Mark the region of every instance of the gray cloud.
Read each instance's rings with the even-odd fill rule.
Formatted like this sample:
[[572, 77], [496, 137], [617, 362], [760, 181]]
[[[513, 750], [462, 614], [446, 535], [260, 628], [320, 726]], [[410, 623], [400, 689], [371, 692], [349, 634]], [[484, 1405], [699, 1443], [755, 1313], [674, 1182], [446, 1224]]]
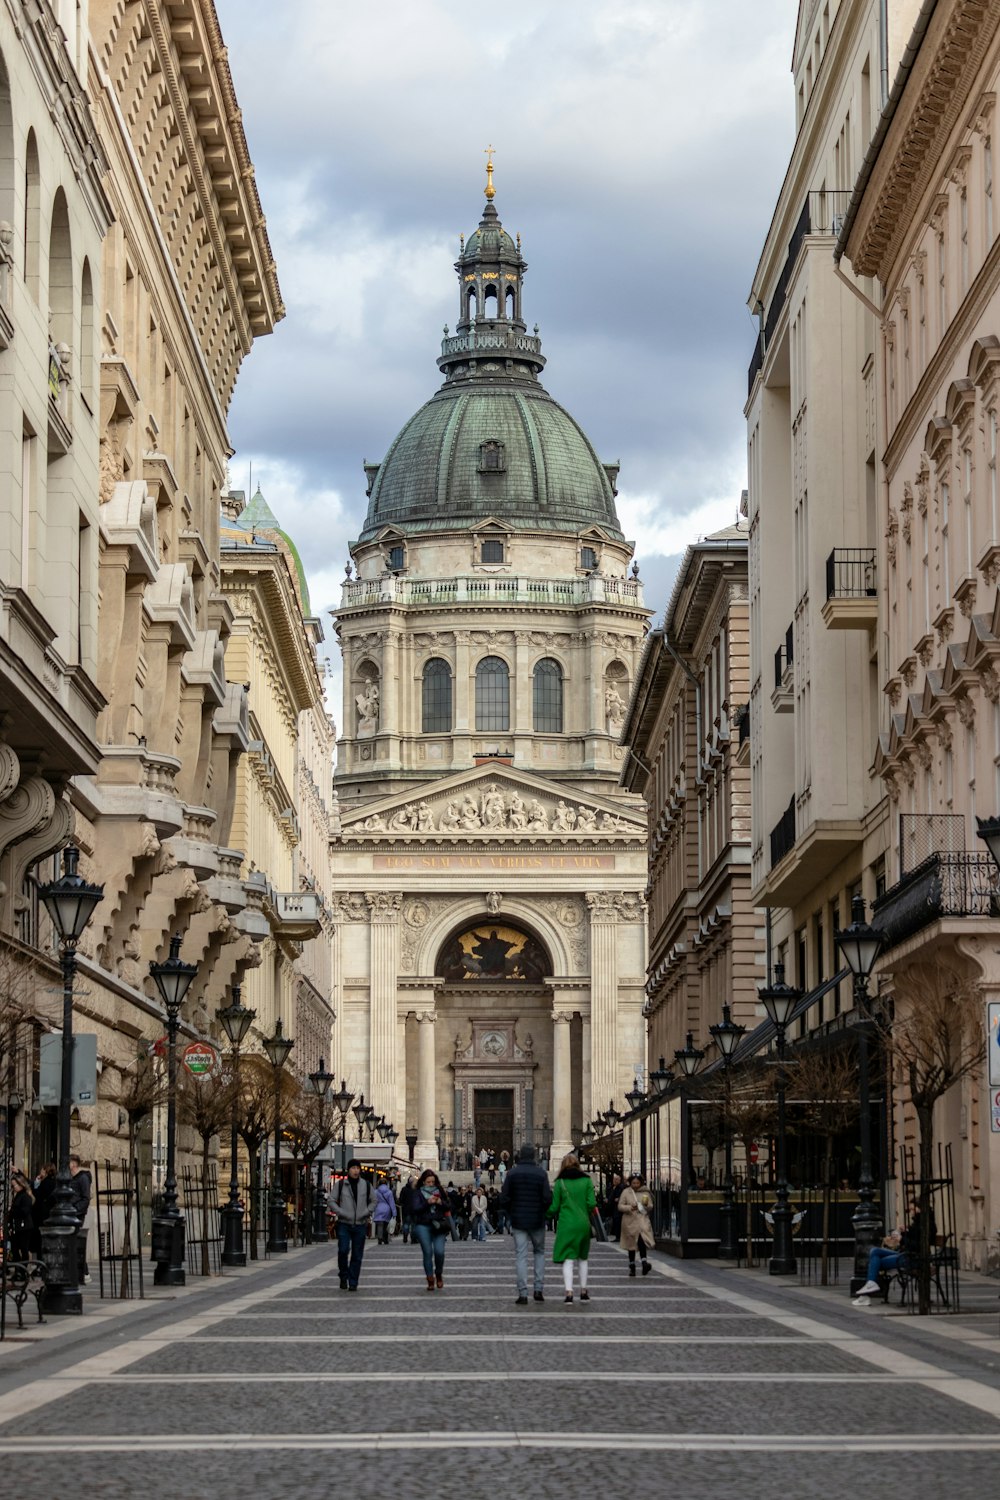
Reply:
[[286, 322], [254, 348], [240, 379], [231, 414], [235, 483], [246, 483], [249, 464], [301, 547], [317, 609], [335, 602], [347, 546], [364, 515], [363, 458], [381, 458], [399, 427], [439, 384], [435, 362], [442, 325], [456, 320], [458, 299], [451, 262], [480, 215], [484, 145], [497, 144], [497, 205], [508, 229], [522, 231], [527, 261], [526, 316], [539, 322], [549, 363], [544, 383], [581, 423], [604, 458], [621, 459], [622, 523], [637, 543], [651, 607], [661, 613], [685, 543], [733, 518], [745, 466], [742, 409], [753, 329], [744, 302], [791, 142], [793, 103], [788, 73], [796, 6], [743, 0], [540, 0], [505, 19], [498, 37], [455, 0], [384, 0], [378, 7], [322, 0], [217, 0], [288, 311]]

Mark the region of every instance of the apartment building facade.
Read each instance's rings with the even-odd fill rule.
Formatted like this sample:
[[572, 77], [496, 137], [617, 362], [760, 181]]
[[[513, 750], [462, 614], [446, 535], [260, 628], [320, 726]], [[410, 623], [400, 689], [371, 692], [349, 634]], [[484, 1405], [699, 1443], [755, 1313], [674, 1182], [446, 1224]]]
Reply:
[[[1000, 394], [1000, 245], [993, 199], [997, 91], [1000, 84], [1000, 5], [943, 0], [922, 8], [879, 135], [862, 168], [837, 249], [856, 275], [882, 287], [881, 337], [877, 353], [884, 425], [884, 481], [878, 541], [885, 650], [883, 686], [888, 714], [873, 765], [886, 791], [887, 887], [875, 919], [886, 935], [879, 977], [900, 1018], [908, 1015], [916, 976], [949, 975], [975, 994], [978, 1008], [1000, 998], [1000, 970], [996, 950], [996, 867], [977, 835], [976, 817], [994, 818], [1000, 810], [1000, 492], [997, 473]], [[935, 1110], [937, 1138], [952, 1143], [960, 1247], [965, 1265], [996, 1270], [1000, 1267], [1000, 1135], [991, 1129], [989, 1073], [986, 1062], [944, 1093]], [[901, 1087], [894, 1101], [896, 1140], [912, 1144], [917, 1132], [913, 1109]], [[956, 1032], [962, 1015], [956, 1003], [951, 1011]]]

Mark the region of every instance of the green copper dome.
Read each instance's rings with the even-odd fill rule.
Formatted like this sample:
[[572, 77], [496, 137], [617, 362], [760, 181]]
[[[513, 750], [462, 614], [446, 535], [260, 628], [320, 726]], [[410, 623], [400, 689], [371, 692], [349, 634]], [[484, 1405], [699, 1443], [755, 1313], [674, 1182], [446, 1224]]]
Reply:
[[438, 364], [445, 378], [442, 388], [406, 423], [381, 464], [367, 464], [369, 507], [360, 541], [370, 540], [386, 525], [408, 533], [449, 528], [494, 516], [528, 528], [572, 533], [597, 525], [614, 539], [623, 539], [614, 503], [617, 465], [603, 463], [576, 421], [543, 389], [538, 377], [545, 363], [536, 329], [529, 335], [521, 313], [522, 280], [527, 267], [517, 243], [503, 229], [491, 198], [491, 180], [482, 220], [454, 263], [459, 283], [459, 319], [453, 335], [446, 327]]

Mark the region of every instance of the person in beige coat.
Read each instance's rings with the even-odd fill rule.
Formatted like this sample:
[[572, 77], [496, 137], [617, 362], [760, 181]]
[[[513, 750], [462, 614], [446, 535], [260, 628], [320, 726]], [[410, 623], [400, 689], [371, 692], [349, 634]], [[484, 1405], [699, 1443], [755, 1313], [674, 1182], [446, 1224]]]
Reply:
[[618, 1199], [618, 1211], [621, 1215], [621, 1229], [620, 1242], [628, 1253], [630, 1278], [636, 1276], [635, 1258], [638, 1249], [642, 1264], [642, 1275], [647, 1275], [652, 1269], [646, 1252], [654, 1246], [654, 1235], [649, 1215], [652, 1201], [640, 1173], [633, 1173]]

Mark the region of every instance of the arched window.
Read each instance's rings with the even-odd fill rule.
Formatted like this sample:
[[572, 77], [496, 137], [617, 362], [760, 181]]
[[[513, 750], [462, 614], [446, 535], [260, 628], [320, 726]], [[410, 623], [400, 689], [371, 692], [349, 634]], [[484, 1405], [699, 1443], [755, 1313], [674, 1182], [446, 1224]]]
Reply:
[[476, 288], [473, 286], [469, 288], [467, 296], [467, 317], [469, 322], [475, 322], [478, 308]]
[[447, 662], [439, 658], [433, 658], [424, 665], [422, 680], [422, 733], [450, 732], [452, 727], [452, 690], [450, 669]]
[[563, 687], [562, 670], [558, 662], [552, 659], [541, 659], [534, 668], [533, 693], [533, 724], [535, 732], [561, 733], [563, 729]]
[[490, 284], [485, 287], [484, 292], [484, 316], [489, 320], [495, 320], [498, 315], [498, 291], [495, 285]]
[[54, 342], [71, 348], [74, 340], [74, 324], [73, 320], [74, 300], [73, 269], [68, 208], [64, 192], [59, 187], [53, 200], [49, 242], [48, 267], [49, 318], [51, 334]]
[[515, 295], [513, 287], [508, 287], [506, 291], [505, 304], [506, 302], [506, 316], [508, 320], [513, 320], [515, 316]]
[[478, 663], [476, 670], [475, 699], [477, 731], [500, 731], [505, 732], [509, 730], [509, 671], [505, 662], [497, 656], [487, 656]]
[[[15, 159], [13, 122], [9, 79], [3, 57], [0, 52], [0, 219], [13, 226], [15, 219]], [[15, 254], [15, 246], [11, 243], [10, 254]]]
[[91, 411], [95, 410], [94, 390], [95, 384], [95, 339], [93, 287], [89, 261], [85, 259], [82, 273], [80, 319], [80, 391]]
[[26, 142], [24, 200], [23, 268], [25, 282], [32, 297], [37, 303], [39, 292], [41, 218], [40, 173], [38, 152], [34, 132], [29, 130]]

